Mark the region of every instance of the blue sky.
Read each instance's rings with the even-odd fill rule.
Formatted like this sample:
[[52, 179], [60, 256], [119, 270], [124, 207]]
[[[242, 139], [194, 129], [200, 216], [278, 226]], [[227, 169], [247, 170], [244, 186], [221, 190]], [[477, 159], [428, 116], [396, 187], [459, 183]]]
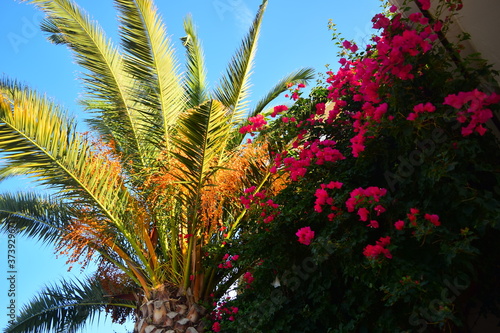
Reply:
[[[380, 0], [319, 0], [301, 1], [269, 0], [262, 27], [253, 79], [252, 100], [256, 101], [282, 77], [293, 70], [309, 66], [320, 72], [326, 72], [325, 65], [329, 64], [332, 69], [338, 68], [337, 49], [331, 39], [332, 34], [327, 28], [328, 20], [332, 19], [343, 36], [364, 45], [372, 32], [370, 18], [380, 10]], [[2, 0], [0, 6], [2, 17], [0, 23], [0, 75], [15, 78], [52, 97], [80, 119], [84, 117], [76, 102], [81, 91], [78, 79], [78, 67], [73, 63], [70, 52], [65, 47], [50, 45], [38, 27], [43, 15], [30, 5], [12, 0]], [[192, 15], [204, 47], [210, 84], [215, 85], [229, 60], [239, 45], [261, 1], [257, 0], [200, 0], [172, 1], [156, 0], [157, 4], [176, 49], [178, 57], [182, 64], [183, 56], [179, 38], [183, 36], [182, 22], [188, 12]], [[76, 267], [68, 274], [64, 258], [55, 259], [53, 248], [17, 237], [17, 268], [16, 304], [19, 308], [47, 283], [54, 283], [62, 277], [92, 273], [88, 270], [82, 273]], [[108, 35], [118, 44], [116, 16], [112, 0], [76, 0], [78, 4], [102, 25]], [[7, 237], [0, 234], [0, 329], [4, 328], [7, 321], [6, 308], [8, 304], [6, 259]], [[133, 329], [130, 325], [126, 327], [104, 323], [87, 329], [88, 333], [113, 332], [121, 333]], [[0, 192], [31, 189], [31, 185], [23, 179], [0, 184]]]

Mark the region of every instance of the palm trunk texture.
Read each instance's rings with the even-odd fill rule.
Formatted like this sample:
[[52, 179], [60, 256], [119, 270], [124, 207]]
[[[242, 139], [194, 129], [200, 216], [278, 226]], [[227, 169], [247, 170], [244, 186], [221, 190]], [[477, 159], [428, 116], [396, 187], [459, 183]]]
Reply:
[[202, 306], [193, 302], [191, 297], [187, 297], [183, 295], [179, 296], [181, 293], [172, 293], [164, 287], [156, 289], [151, 300], [146, 300], [140, 307], [137, 316], [134, 333], [199, 333], [204, 332], [204, 326], [202, 319], [206, 313], [206, 309]]

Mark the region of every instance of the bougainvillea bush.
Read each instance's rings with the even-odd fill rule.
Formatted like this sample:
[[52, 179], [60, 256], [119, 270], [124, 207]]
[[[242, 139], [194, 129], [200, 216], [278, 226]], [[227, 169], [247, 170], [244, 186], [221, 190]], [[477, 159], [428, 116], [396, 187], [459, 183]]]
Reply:
[[260, 135], [274, 139], [274, 172], [283, 177], [287, 185], [277, 196], [271, 197], [255, 188], [247, 189], [240, 201], [255, 213], [255, 226], [243, 233], [232, 251], [239, 254], [238, 265], [249, 268], [239, 283], [237, 296], [218, 305], [213, 315], [213, 331], [221, 332], [465, 332], [486, 315], [490, 320], [498, 318], [500, 210], [500, 157], [498, 141], [494, 134], [494, 114], [499, 108], [500, 95], [493, 92], [490, 68], [475, 56], [463, 59], [460, 54], [460, 45], [453, 45], [444, 40], [446, 30], [460, 4], [457, 0], [439, 2], [440, 21], [428, 13], [429, 1], [418, 1], [421, 12], [410, 14], [394, 6], [385, 14], [376, 15], [372, 21], [377, 31], [370, 44], [362, 47], [336, 36], [343, 49], [339, 70], [327, 73], [324, 83], [312, 89], [308, 97], [302, 95], [302, 87], [289, 87], [293, 107], [279, 106], [265, 119], [257, 119], [242, 131], [261, 130]]

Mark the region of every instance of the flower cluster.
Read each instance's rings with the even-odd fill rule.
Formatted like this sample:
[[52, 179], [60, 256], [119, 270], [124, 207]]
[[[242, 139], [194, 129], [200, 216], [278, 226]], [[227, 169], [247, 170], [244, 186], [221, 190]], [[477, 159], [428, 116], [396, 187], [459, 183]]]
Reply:
[[366, 258], [373, 260], [378, 259], [381, 254], [383, 254], [386, 258], [391, 259], [392, 259], [392, 255], [387, 247], [389, 245], [390, 245], [391, 240], [390, 236], [385, 236], [387, 237], [381, 237], [378, 241], [377, 240], [375, 245], [367, 245], [364, 250], [363, 253]]
[[288, 110], [288, 107], [284, 105], [278, 105], [273, 108], [273, 113], [272, 111], [271, 117], [275, 117], [280, 113]]
[[306, 245], [310, 245], [311, 242], [314, 238], [315, 232], [311, 230], [312, 229], [308, 226], [309, 227], [304, 227], [299, 229], [296, 234], [297, 238], [298, 236], [298, 241], [302, 244]]
[[295, 146], [298, 150], [298, 156], [288, 156], [288, 151], [276, 155], [274, 162], [275, 164], [271, 171], [272, 172], [276, 172], [282, 165], [290, 174], [290, 178], [295, 182], [305, 175], [308, 169], [313, 163], [317, 165], [322, 165], [326, 162], [334, 163], [334, 162], [345, 159], [345, 156], [337, 149], [332, 147], [336, 146], [336, 142], [332, 140], [321, 140], [317, 139], [312, 142], [305, 142], [302, 147], [299, 148], [297, 142]]
[[329, 214], [328, 218], [331, 222], [336, 215], [335, 212], [341, 209], [334, 205], [334, 199], [329, 196], [327, 189], [342, 189], [343, 183], [333, 181], [327, 184], [321, 184], [319, 189], [316, 190], [315, 195], [316, 199], [315, 201], [314, 210], [320, 214], [323, 210], [323, 206], [329, 205], [332, 211], [335, 211]]
[[[333, 114], [327, 120], [331, 123], [346, 104], [344, 100], [345, 96], [351, 96], [354, 101], [361, 103], [361, 110], [351, 113], [353, 130], [355, 134], [351, 139], [352, 156], [357, 157], [364, 151], [367, 138], [373, 137], [388, 110], [388, 104], [381, 101], [386, 97], [381, 92], [381, 87], [392, 87], [395, 78], [401, 80], [413, 80], [416, 75], [421, 75], [420, 71], [412, 62], [414, 58], [430, 51], [434, 42], [437, 38], [434, 27], [429, 26], [427, 19], [420, 13], [410, 15], [410, 19], [416, 24], [413, 28], [403, 23], [401, 14], [397, 14], [392, 20], [381, 14], [374, 17], [373, 21], [375, 29], [383, 29], [381, 35], [373, 38], [375, 45], [369, 45], [366, 50], [367, 54], [372, 55], [376, 50], [376, 57], [371, 56], [350, 60], [343, 58], [339, 61], [342, 66], [335, 74], [329, 71], [330, 77], [326, 80], [330, 85], [328, 99], [335, 103], [336, 107], [332, 110]], [[344, 47], [352, 51], [352, 44], [344, 42]], [[388, 120], [394, 119], [391, 115]]]
[[417, 105], [414, 106], [413, 110], [414, 112], [409, 114], [407, 118], [407, 120], [413, 121], [416, 120], [419, 114], [426, 112], [433, 113], [436, 109], [436, 108], [432, 103], [428, 102], [426, 103], [421, 103]]
[[[486, 108], [486, 106], [500, 102], [500, 95], [495, 93], [487, 94], [476, 89], [466, 92], [460, 92], [457, 94], [451, 94], [446, 97], [443, 104], [451, 106], [456, 109], [460, 110], [457, 116], [457, 120], [461, 123], [469, 122], [467, 126], [461, 128], [461, 132], [464, 137], [472, 134], [474, 131], [483, 136], [487, 129], [481, 126], [494, 116], [492, 112], [489, 108]], [[465, 106], [466, 106], [466, 110], [461, 110]]]
[[275, 203], [272, 199], [268, 199], [266, 195], [266, 191], [262, 191], [254, 193], [257, 187], [253, 186], [243, 191], [247, 196], [240, 196], [240, 202], [244, 205], [246, 209], [250, 209], [253, 204], [256, 204], [261, 210], [260, 216], [263, 223], [267, 224], [273, 221], [279, 214], [279, 205]]
[[[420, 215], [420, 210], [416, 208], [411, 208], [410, 211], [411, 212], [407, 214], [407, 216], [412, 226], [417, 226], [417, 216]], [[435, 214], [431, 214], [425, 213], [424, 215], [424, 219], [430, 222], [435, 226], [439, 226], [442, 224], [439, 220], [439, 216]], [[403, 228], [399, 229], [400, 230]]]
[[[293, 100], [295, 101], [299, 99], [301, 94], [300, 89], [305, 88], [305, 84], [301, 83], [297, 85], [297, 86], [295, 89], [291, 90], [291, 96], [288, 94], [285, 95], [285, 97], [289, 97]], [[287, 87], [290, 88], [294, 85], [292, 84], [288, 84]]]
[[233, 264], [233, 262], [235, 262], [239, 259], [239, 255], [230, 255], [226, 253], [223, 257], [222, 260], [223, 262], [218, 265], [218, 268], [225, 269], [230, 269], [234, 267]]
[[249, 117], [248, 120], [251, 124], [243, 126], [238, 131], [242, 134], [251, 133], [253, 136], [253, 132], [256, 132], [262, 130], [267, 123], [267, 122], [262, 114], [257, 114], [257, 115], [253, 117]]
[[[357, 213], [359, 216], [360, 221], [368, 221], [370, 214], [370, 207], [375, 211], [377, 216], [384, 212], [385, 212], [385, 208], [379, 204], [381, 197], [386, 196], [387, 190], [383, 188], [373, 187], [369, 187], [365, 189], [361, 188], [353, 189], [355, 190], [351, 191], [350, 196], [346, 202], [346, 205], [348, 212], [353, 212], [357, 209]], [[373, 228], [377, 228], [380, 226], [376, 220], [371, 220], [368, 226]]]
[[245, 288], [249, 288], [252, 283], [253, 283], [254, 279], [253, 275], [252, 273], [247, 271], [243, 274], [243, 278], [246, 284]]
[[227, 306], [227, 302], [222, 302], [218, 304], [216, 303], [212, 304], [217, 307], [214, 310], [211, 314], [214, 321], [211, 329], [215, 332], [221, 332], [221, 326], [220, 322], [224, 320], [233, 321], [235, 320], [235, 315], [239, 312], [239, 308], [234, 306]]

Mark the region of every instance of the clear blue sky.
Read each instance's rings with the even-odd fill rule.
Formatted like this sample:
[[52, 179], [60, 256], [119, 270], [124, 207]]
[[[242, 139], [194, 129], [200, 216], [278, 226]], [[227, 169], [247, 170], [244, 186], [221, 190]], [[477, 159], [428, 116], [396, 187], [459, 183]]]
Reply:
[[[262, 27], [253, 79], [252, 97], [255, 102], [283, 76], [293, 70], [304, 67], [312, 67], [319, 72], [324, 72], [326, 63], [334, 69], [338, 68], [337, 50], [331, 39], [331, 33], [327, 28], [328, 19], [332, 19], [345, 38], [354, 40], [361, 44], [367, 41], [372, 32], [370, 18], [380, 10], [380, 0], [319, 0], [301, 1], [269, 0]], [[15, 78], [52, 97], [63, 105], [72, 113], [82, 118], [76, 101], [81, 91], [77, 75], [79, 68], [74, 65], [70, 53], [64, 47], [51, 45], [38, 28], [43, 15], [32, 6], [12, 0], [0, 0], [0, 75]], [[191, 13], [204, 46], [209, 81], [214, 86], [242, 39], [259, 5], [261, 0], [204, 0], [168, 1], [156, 0], [157, 4], [167, 26], [168, 32], [175, 44], [182, 64], [183, 57], [182, 48], [178, 41], [183, 35], [182, 22], [187, 13]], [[62, 277], [81, 274], [77, 268], [68, 273], [64, 258], [55, 260], [54, 249], [17, 237], [17, 291], [16, 304], [19, 308], [47, 283], [54, 283]], [[116, 41], [116, 13], [111, 0], [77, 0], [76, 2], [101, 24], [109, 36]], [[7, 246], [5, 234], [0, 236], [0, 329], [4, 328], [7, 322], [6, 309], [8, 303], [6, 257]], [[133, 330], [130, 323], [126, 328], [106, 323], [90, 327], [87, 331], [92, 333], [125, 332]], [[30, 189], [30, 185], [23, 180], [0, 184], [0, 192]]]

